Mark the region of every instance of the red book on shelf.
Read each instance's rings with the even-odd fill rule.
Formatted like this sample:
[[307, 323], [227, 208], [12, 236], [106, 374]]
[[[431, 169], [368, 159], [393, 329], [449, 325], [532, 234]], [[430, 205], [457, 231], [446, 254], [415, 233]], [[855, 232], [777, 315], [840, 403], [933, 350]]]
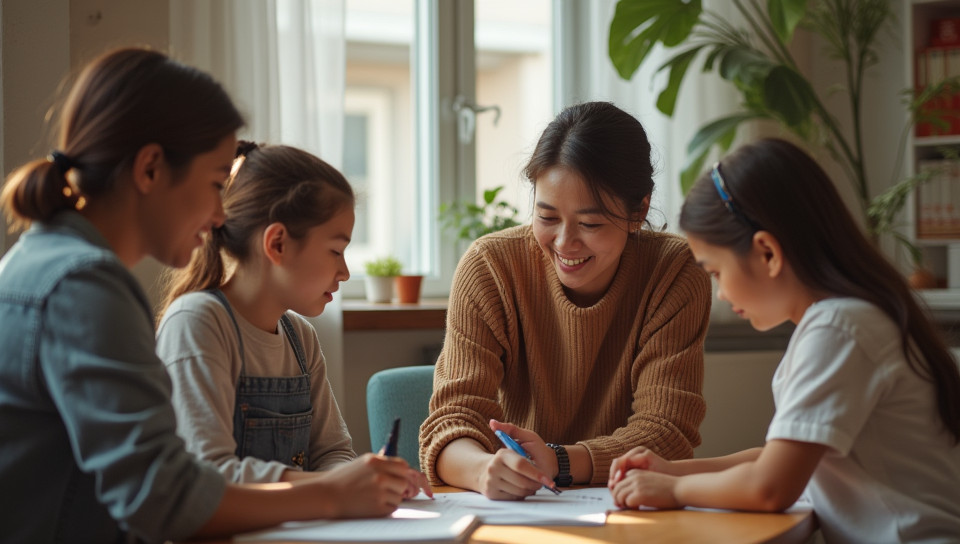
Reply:
[[930, 41], [929, 45], [934, 47], [945, 46], [955, 46], [960, 45], [960, 18], [944, 18], [931, 21]]
[[[920, 92], [929, 85], [938, 84], [951, 77], [960, 77], [960, 45], [947, 47], [931, 47], [923, 49], [916, 54], [915, 75], [917, 92]], [[960, 95], [954, 94], [942, 94], [929, 100], [921, 107], [920, 116], [929, 119], [939, 119], [939, 122], [918, 122], [915, 128], [916, 137], [960, 134]]]

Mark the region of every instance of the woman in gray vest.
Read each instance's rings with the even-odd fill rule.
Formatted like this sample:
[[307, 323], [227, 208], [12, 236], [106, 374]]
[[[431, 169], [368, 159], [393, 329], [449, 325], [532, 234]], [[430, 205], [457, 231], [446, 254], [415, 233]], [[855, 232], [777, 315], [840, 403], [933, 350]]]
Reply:
[[171, 382], [155, 351], [153, 320], [148, 301], [129, 269], [148, 255], [170, 266], [184, 266], [205, 235], [223, 222], [221, 190], [232, 165], [242, 118], [222, 88], [207, 75], [150, 50], [122, 49], [96, 59], [81, 72], [62, 109], [57, 146], [48, 158], [29, 162], [12, 173], [0, 198], [7, 217], [17, 226], [30, 226], [0, 262], [0, 402], [0, 488], [4, 497], [0, 517], [4, 542], [116, 542], [134, 539], [153, 542], [225, 535], [271, 526], [288, 520], [387, 515], [395, 509], [407, 487], [408, 466], [403, 460], [367, 455], [323, 477], [278, 488], [228, 484], [221, 474], [189, 453], [177, 433]]

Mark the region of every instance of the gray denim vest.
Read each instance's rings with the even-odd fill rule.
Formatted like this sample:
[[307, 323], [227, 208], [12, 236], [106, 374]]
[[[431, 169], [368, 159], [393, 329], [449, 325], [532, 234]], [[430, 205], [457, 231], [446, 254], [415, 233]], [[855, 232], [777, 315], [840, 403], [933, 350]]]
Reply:
[[241, 359], [241, 372], [236, 388], [233, 435], [237, 445], [236, 454], [239, 458], [250, 457], [268, 461], [277, 461], [292, 467], [303, 468], [309, 459], [309, 449], [312, 413], [310, 378], [306, 368], [306, 356], [300, 340], [289, 318], [285, 315], [281, 316], [280, 323], [295, 354], [302, 374], [294, 377], [251, 377], [246, 375], [243, 339], [237, 322], [227, 298], [219, 289], [208, 291], [223, 304], [235, 327]]

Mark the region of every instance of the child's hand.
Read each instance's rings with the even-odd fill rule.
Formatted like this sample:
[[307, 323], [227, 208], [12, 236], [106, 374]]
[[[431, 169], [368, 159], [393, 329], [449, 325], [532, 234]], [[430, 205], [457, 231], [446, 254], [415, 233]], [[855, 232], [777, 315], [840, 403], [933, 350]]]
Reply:
[[616, 505], [621, 508], [636, 508], [643, 506], [665, 509], [672, 509], [681, 507], [675, 496], [675, 489], [678, 477], [642, 469], [635, 469], [627, 472], [625, 476], [615, 485], [611, 489], [611, 494]]
[[621, 481], [627, 472], [634, 469], [640, 469], [663, 473], [667, 474], [671, 474], [671, 468], [672, 462], [665, 460], [647, 448], [641, 446], [632, 449], [624, 455], [617, 458], [611, 464], [608, 482], [608, 487], [612, 490], [617, 483]]
[[412, 498], [418, 495], [421, 489], [429, 497], [433, 497], [432, 489], [426, 477], [423, 473], [412, 468], [407, 470], [407, 486], [403, 493], [403, 498], [406, 499]]
[[401, 458], [388, 457], [367, 453], [352, 461], [329, 471], [318, 473], [318, 477], [314, 481], [321, 487], [326, 498], [335, 497], [335, 507], [332, 517], [339, 518], [375, 517], [388, 515], [396, 509], [402, 499], [408, 484], [409, 465]]

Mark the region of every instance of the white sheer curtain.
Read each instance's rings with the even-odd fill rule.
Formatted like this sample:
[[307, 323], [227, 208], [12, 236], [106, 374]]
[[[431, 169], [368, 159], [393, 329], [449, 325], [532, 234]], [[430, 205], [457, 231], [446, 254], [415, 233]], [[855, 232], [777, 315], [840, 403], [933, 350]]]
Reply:
[[[655, 174], [655, 188], [650, 219], [655, 227], [665, 222], [669, 231], [677, 231], [676, 223], [682, 199], [679, 177], [686, 160], [686, 145], [699, 127], [706, 122], [738, 109], [739, 97], [734, 88], [713, 73], [702, 74], [698, 63], [691, 64], [679, 95], [674, 116], [670, 118], [657, 111], [656, 100], [666, 81], [667, 73], [656, 74], [656, 69], [675, 52], [656, 49], [629, 82], [619, 77], [608, 56], [608, 35], [617, 0], [599, 0], [588, 2], [570, 2], [558, 0], [566, 18], [558, 43], [561, 58], [558, 109], [580, 101], [606, 100], [635, 115], [643, 124], [653, 148]], [[703, 4], [727, 15], [736, 9], [726, 0], [708, 0]]]
[[[342, 160], [343, 99], [345, 71], [344, 0], [170, 0], [171, 56], [209, 72], [223, 84], [246, 117], [247, 125], [239, 137], [253, 141], [296, 146], [315, 154], [340, 169]], [[338, 398], [343, 399], [343, 335], [341, 298], [338, 293], [320, 317], [311, 319], [317, 330], [327, 363], [330, 381]]]

